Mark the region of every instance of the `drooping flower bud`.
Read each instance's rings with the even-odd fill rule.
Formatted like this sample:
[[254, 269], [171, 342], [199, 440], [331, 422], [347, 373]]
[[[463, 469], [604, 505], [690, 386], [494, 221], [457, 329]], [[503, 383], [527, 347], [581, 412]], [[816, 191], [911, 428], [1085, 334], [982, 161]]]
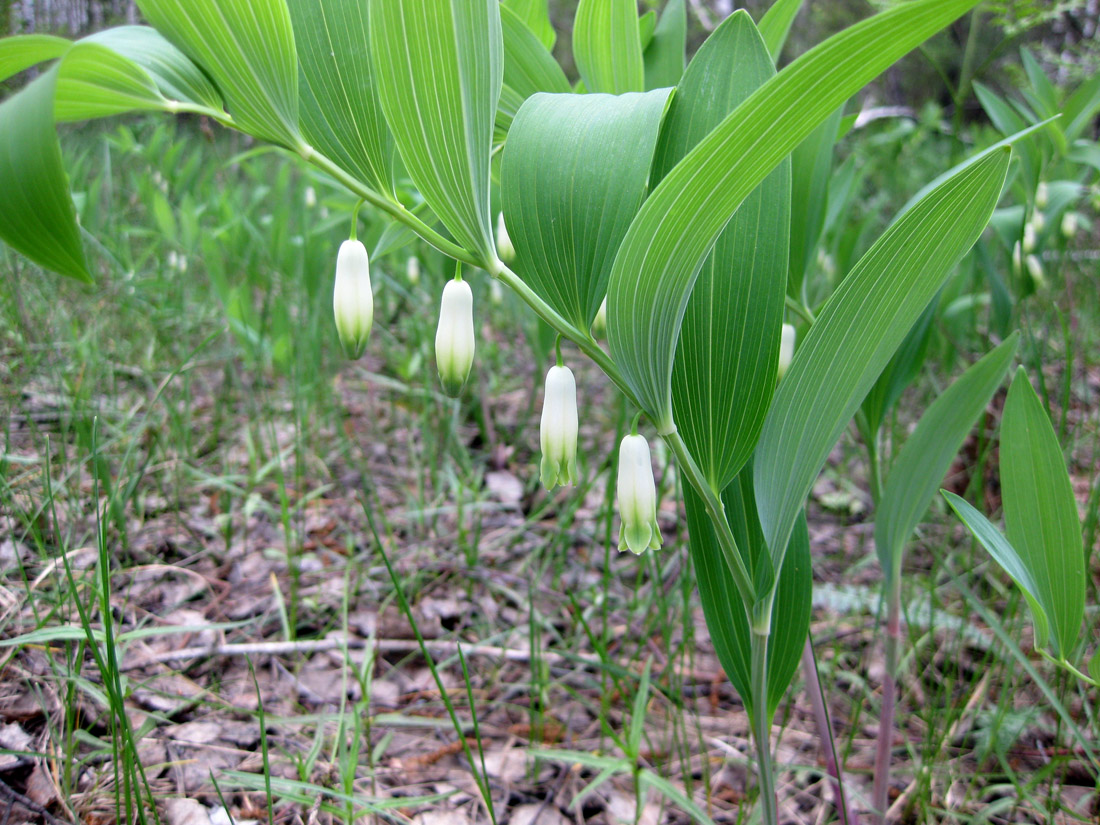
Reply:
[[1012, 261], [1012, 271], [1014, 276], [1018, 277], [1022, 274], [1023, 268], [1023, 256], [1021, 243], [1018, 239], [1013, 246]]
[[778, 378], [782, 380], [791, 363], [794, 353], [796, 341], [796, 331], [793, 325], [784, 323], [782, 324], [778, 371]]
[[451, 397], [457, 397], [461, 392], [469, 376], [474, 358], [475, 342], [472, 309], [472, 291], [467, 281], [451, 280], [445, 286], [442, 297], [440, 313], [435, 342], [437, 369], [444, 392]]
[[516, 254], [515, 248], [509, 236], [502, 212], [498, 214], [498, 219], [496, 229], [496, 240], [498, 257], [505, 263], [509, 264], [514, 261]]
[[312, 208], [316, 206], [317, 202], [316, 190], [311, 186], [307, 186], [304, 192], [304, 201], [306, 208]]
[[656, 514], [656, 492], [649, 445], [644, 436], [633, 434], [624, 437], [620, 446], [617, 485], [617, 496], [621, 522], [619, 550], [628, 549], [639, 555], [649, 549], [660, 549], [662, 540]]
[[496, 306], [502, 305], [505, 297], [503, 288], [499, 280], [491, 279], [489, 285], [489, 297], [492, 304]]
[[567, 486], [577, 484], [577, 460], [578, 416], [575, 379], [571, 370], [564, 366], [554, 366], [547, 372], [540, 431], [542, 455], [540, 470], [541, 481], [548, 490], [556, 485]]
[[1038, 182], [1035, 198], [1035, 204], [1038, 210], [1046, 209], [1049, 203], [1049, 189], [1048, 184], [1044, 181]]
[[1028, 254], [1035, 250], [1037, 242], [1037, 229], [1034, 223], [1030, 221], [1024, 225], [1023, 246], [1023, 253]]
[[606, 339], [607, 333], [607, 298], [605, 296], [591, 325], [591, 335], [597, 339]]
[[421, 271], [419, 259], [414, 255], [408, 258], [406, 265], [406, 276], [409, 283], [415, 286], [419, 283]]
[[358, 360], [366, 346], [373, 319], [373, 296], [371, 286], [368, 254], [363, 244], [357, 240], [347, 240], [341, 244], [338, 254], [333, 299], [334, 316], [340, 340], [347, 357]]
[[1076, 212], [1068, 211], [1063, 216], [1061, 223], [1061, 232], [1064, 238], [1070, 240], [1075, 237], [1078, 229], [1078, 216]]
[[1042, 288], [1045, 284], [1045, 278], [1042, 265], [1040, 259], [1035, 255], [1028, 255], [1025, 261], [1028, 273], [1036, 290]]
[[1044, 212], [1036, 210], [1032, 217], [1032, 222], [1037, 233], [1042, 232], [1046, 225], [1046, 218]]

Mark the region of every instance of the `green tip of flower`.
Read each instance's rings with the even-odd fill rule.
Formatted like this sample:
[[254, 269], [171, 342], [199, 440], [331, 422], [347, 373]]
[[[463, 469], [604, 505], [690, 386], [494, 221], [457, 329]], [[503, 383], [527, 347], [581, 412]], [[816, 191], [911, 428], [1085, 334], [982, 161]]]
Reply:
[[620, 534], [619, 551], [629, 550], [638, 556], [650, 549], [658, 550], [661, 546], [660, 532], [655, 523], [642, 523], [628, 528], [624, 525], [621, 529]]
[[366, 348], [367, 340], [365, 339], [359, 342], [355, 341], [341, 341], [342, 347], [346, 357], [351, 360], [358, 360], [363, 354]]
[[543, 485], [549, 492], [556, 486], [574, 486], [577, 482], [577, 471], [575, 462], [567, 461], [563, 463], [557, 463], [543, 454], [540, 464], [540, 478]]
[[457, 398], [461, 396], [466, 385], [467, 381], [468, 375], [459, 380], [452, 378], [448, 378], [440, 374], [439, 377], [442, 389], [445, 395], [452, 398]]

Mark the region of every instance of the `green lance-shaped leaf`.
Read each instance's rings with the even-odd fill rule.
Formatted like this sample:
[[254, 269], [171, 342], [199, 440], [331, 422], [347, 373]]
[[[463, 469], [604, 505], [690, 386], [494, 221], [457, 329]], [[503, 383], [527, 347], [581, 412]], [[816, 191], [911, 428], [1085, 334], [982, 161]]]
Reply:
[[[673, 372], [672, 391], [676, 425], [714, 490], [724, 490], [753, 450], [775, 386], [786, 280], [791, 203], [790, 162], [785, 159], [746, 200], [725, 228], [700, 271], [684, 317]], [[656, 183], [715, 126], [776, 71], [748, 15], [732, 15], [719, 26], [694, 57], [673, 97], [661, 133], [651, 178]]]
[[343, 169], [381, 193], [392, 193], [394, 144], [379, 101], [370, 55], [367, 5], [361, 0], [288, 0], [298, 58], [301, 126], [306, 140]]
[[1064, 128], [1067, 142], [1072, 144], [1081, 136], [1100, 110], [1100, 73], [1096, 73], [1089, 79], [1081, 83], [1070, 95], [1063, 106]]
[[517, 253], [516, 269], [526, 282], [577, 329], [588, 330], [604, 296], [614, 256], [643, 199], [662, 118], [671, 90], [664, 89], [642, 94], [609, 95], [537, 94], [527, 100], [514, 120], [504, 152], [501, 170], [502, 201], [508, 232]]
[[223, 95], [229, 111], [239, 128], [264, 139], [296, 149], [300, 148], [298, 105], [298, 69], [293, 30], [286, 0], [137, 0], [144, 17], [163, 35], [209, 74]]
[[932, 326], [939, 304], [939, 296], [935, 296], [910, 330], [861, 403], [863, 433], [866, 438], [873, 439], [890, 411], [905, 390], [918, 376], [924, 363], [930, 342]]
[[42, 34], [29, 34], [9, 37], [0, 40], [0, 81], [6, 80], [13, 75], [39, 63], [59, 57], [71, 47], [72, 42], [64, 38]]
[[55, 66], [0, 105], [0, 238], [11, 247], [47, 269], [91, 283], [54, 126], [54, 98], [59, 68]]
[[764, 533], [778, 569], [794, 522], [826, 458], [858, 406], [907, 333], [958, 262], [980, 236], [1001, 193], [1010, 157], [1010, 150], [1001, 149], [955, 174], [890, 226], [853, 269], [827, 303], [794, 358], [769, 410], [757, 448], [754, 466], [757, 501]]
[[973, 365], [930, 405], [922, 416], [916, 428], [905, 442], [891, 468], [880, 502], [875, 524], [876, 549], [888, 582], [900, 565], [905, 544], [923, 516], [963, 441], [1003, 380], [1017, 351], [1019, 334], [1014, 332], [1008, 339]]
[[502, 7], [507, 9], [517, 16], [536, 36], [548, 52], [553, 50], [556, 40], [556, 34], [549, 16], [548, 0], [504, 0]]
[[789, 273], [789, 292], [797, 297], [803, 296], [803, 283], [807, 273], [814, 262], [825, 219], [829, 196], [829, 187], [835, 145], [843, 107], [839, 107], [813, 131], [792, 153], [792, 210]]
[[775, 0], [760, 20], [759, 29], [774, 62], [778, 62], [779, 58], [788, 36], [792, 24], [802, 5], [803, 0]]
[[503, 44], [498, 0], [370, 0], [370, 44], [382, 107], [407, 171], [428, 204], [458, 242], [488, 262], [494, 257], [489, 197], [493, 126], [503, 80]]
[[1086, 579], [1082, 533], [1074, 495], [1062, 452], [1050, 421], [1022, 367], [1014, 378], [1006, 401], [1000, 440], [1000, 460], [1002, 496], [1008, 540], [1016, 550], [1031, 576], [1049, 620], [1053, 646], [1056, 654], [1069, 658], [1077, 642], [1083, 617]]
[[209, 78], [195, 63], [154, 29], [147, 26], [122, 26], [104, 30], [83, 38], [80, 43], [93, 43], [108, 47], [117, 54], [130, 60], [149, 74], [163, 99], [168, 101], [168, 111], [203, 111], [213, 114], [221, 113], [223, 105], [221, 95]]
[[510, 131], [511, 124], [521, 105], [530, 96], [538, 92], [571, 93], [572, 89], [561, 67], [546, 48], [522, 20], [506, 6], [502, 5], [500, 10], [502, 27], [504, 55], [503, 86], [496, 116], [496, 126], [502, 137]]
[[987, 518], [958, 495], [946, 490], [940, 490], [948, 503], [971, 532], [1022, 590], [1031, 610], [1035, 629], [1036, 644], [1040, 647], [1045, 647], [1049, 636], [1050, 623], [1046, 611], [1041, 602], [1042, 592], [1035, 582], [1027, 565], [1016, 550]]
[[573, 33], [573, 51], [576, 64], [587, 91], [615, 94], [643, 91], [645, 86], [644, 65], [635, 0], [580, 0], [575, 17]]
[[520, 94], [524, 99], [538, 92], [571, 93], [571, 87], [564, 72], [548, 50], [519, 18], [505, 6], [501, 7], [504, 55], [503, 82]]
[[[725, 561], [704, 504], [692, 488], [685, 486], [684, 495], [689, 533], [689, 545], [705, 616], [715, 649], [724, 670], [751, 714], [751, 631], [741, 599]], [[794, 530], [788, 550], [788, 559], [781, 572], [772, 612], [772, 632], [768, 653], [768, 711], [773, 714], [797, 669], [808, 629], [810, 616], [812, 579], [809, 539], [803, 516]], [[747, 466], [722, 494], [723, 501], [739, 547], [761, 593], [770, 589], [772, 580], [771, 565], [757, 517], [752, 488], [752, 467]]]
[[76, 43], [58, 64], [59, 75], [55, 96], [54, 118], [59, 122], [70, 122], [116, 115], [135, 110], [167, 110], [170, 105], [160, 92], [151, 76], [138, 65], [109, 48], [97, 43]]
[[685, 0], [668, 0], [656, 25], [652, 39], [646, 47], [643, 55], [644, 65], [645, 89], [652, 89], [676, 86], [684, 72], [687, 31], [687, 20]]
[[646, 201], [631, 226], [617, 256], [609, 286], [608, 323], [611, 352], [629, 386], [658, 428], [666, 433], [672, 428], [671, 375], [681, 321], [700, 266], [727, 222], [748, 195], [815, 128], [847, 98], [902, 55], [972, 7], [978, 0], [915, 0], [890, 9], [837, 34], [793, 62], [746, 100], [675, 166]]

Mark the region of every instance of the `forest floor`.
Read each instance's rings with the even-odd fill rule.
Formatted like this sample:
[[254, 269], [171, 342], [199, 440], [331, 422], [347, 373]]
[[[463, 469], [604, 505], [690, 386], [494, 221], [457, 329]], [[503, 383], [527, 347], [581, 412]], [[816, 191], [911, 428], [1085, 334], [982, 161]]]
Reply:
[[[685, 809], [655, 786], [639, 796], [629, 769], [590, 787], [637, 707], [644, 709], [644, 764], [716, 822], [742, 822], [754, 792], [749, 721], [715, 656], [693, 586], [673, 468], [662, 466], [660, 518], [666, 547], [642, 558], [617, 553], [608, 484], [618, 405], [595, 372], [580, 367], [587, 480], [580, 490], [548, 495], [532, 483], [538, 424], [520, 373], [503, 394], [479, 393], [480, 425], [456, 415], [433, 430], [406, 388], [380, 378], [381, 363], [350, 364], [325, 388], [328, 412], [303, 421], [300, 390], [271, 375], [243, 385], [229, 355], [198, 358], [166, 382], [115, 363], [116, 392], [81, 394], [51, 383], [47, 365], [9, 373], [5, 492], [0, 508], [0, 742], [4, 821], [112, 823], [118, 814], [118, 730], [110, 720], [104, 682], [84, 642], [77, 600], [100, 629], [105, 575], [128, 719], [148, 785], [169, 825], [241, 823], [267, 819], [266, 763], [276, 820], [313, 823], [369, 815], [427, 824], [490, 821], [423, 649], [428, 651], [489, 786], [498, 823], [687, 823]], [[988, 821], [1045, 822], [1056, 796], [1060, 822], [1093, 821], [1100, 805], [1084, 752], [1041, 692], [1052, 689], [1095, 748], [1095, 703], [1008, 638], [1031, 639], [1025, 610], [984, 558], [941, 513], [910, 550], [906, 572], [907, 644], [895, 742], [893, 809], [904, 821], [963, 820], [994, 810]], [[879, 577], [858, 449], [846, 436], [815, 489], [810, 517], [815, 583], [811, 632], [851, 808], [868, 810], [882, 684]], [[784, 822], [827, 822], [837, 818], [804, 681], [797, 676], [773, 728]], [[1096, 453], [1075, 461], [1083, 506]], [[406, 594], [423, 646], [402, 609], [382, 549]], [[653, 663], [649, 696], [634, 704], [645, 663]], [[1080, 376], [1089, 398], [1100, 398], [1100, 371]], [[960, 462], [947, 484], [964, 491], [967, 471]], [[499, 335], [503, 363], [524, 359]], [[110, 570], [98, 566], [97, 518]], [[974, 613], [984, 603], [1000, 627]], [[168, 387], [186, 377], [186, 397]], [[459, 409], [434, 397], [433, 410]]]

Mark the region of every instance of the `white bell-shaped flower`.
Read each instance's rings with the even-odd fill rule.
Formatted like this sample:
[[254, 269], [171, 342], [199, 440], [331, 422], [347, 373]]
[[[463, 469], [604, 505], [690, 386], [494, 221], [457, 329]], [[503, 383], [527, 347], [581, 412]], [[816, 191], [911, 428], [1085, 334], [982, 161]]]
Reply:
[[1068, 211], [1063, 216], [1061, 223], [1061, 232], [1064, 238], [1068, 240], [1074, 238], [1078, 230], [1078, 216], [1076, 212]]
[[619, 551], [627, 549], [639, 555], [649, 549], [660, 549], [662, 540], [656, 513], [657, 500], [649, 445], [644, 436], [632, 434], [624, 437], [620, 446], [617, 485], [617, 497], [621, 523], [620, 530]]
[[546, 378], [540, 432], [542, 455], [540, 471], [542, 484], [549, 490], [556, 485], [567, 486], [577, 484], [577, 447], [579, 423], [578, 418], [576, 383], [572, 372], [567, 366], [554, 366], [549, 369]]
[[421, 274], [420, 261], [414, 254], [407, 259], [406, 268], [406, 277], [410, 284], [416, 286], [419, 282]]
[[781, 330], [781, 338], [778, 369], [778, 377], [781, 381], [789, 367], [794, 355], [796, 340], [796, 331], [794, 326], [790, 324], [784, 323]]
[[365, 349], [373, 319], [373, 303], [368, 254], [363, 244], [356, 240], [348, 240], [342, 243], [338, 253], [333, 300], [334, 315], [339, 338], [348, 358], [358, 359]]
[[502, 262], [509, 264], [515, 260], [516, 252], [507, 230], [503, 214], [501, 211], [498, 215], [496, 230], [496, 243], [498, 256]]
[[1024, 225], [1023, 244], [1023, 252], [1026, 254], [1032, 253], [1035, 249], [1037, 244], [1037, 228], [1034, 222], [1030, 221]]
[[474, 358], [475, 342], [472, 308], [472, 292], [468, 282], [461, 280], [451, 280], [446, 285], [443, 292], [435, 343], [437, 370], [444, 392], [452, 397], [457, 397], [461, 392], [469, 376]]
[[1046, 181], [1040, 181], [1037, 186], [1035, 197], [1035, 204], [1038, 210], [1045, 210], [1049, 203], [1049, 187]]
[[1045, 284], [1045, 277], [1041, 261], [1036, 255], [1028, 255], [1025, 260], [1027, 271], [1036, 290], [1041, 289]]
[[606, 339], [607, 335], [607, 298], [605, 296], [599, 307], [591, 326], [591, 335], [597, 339]]

